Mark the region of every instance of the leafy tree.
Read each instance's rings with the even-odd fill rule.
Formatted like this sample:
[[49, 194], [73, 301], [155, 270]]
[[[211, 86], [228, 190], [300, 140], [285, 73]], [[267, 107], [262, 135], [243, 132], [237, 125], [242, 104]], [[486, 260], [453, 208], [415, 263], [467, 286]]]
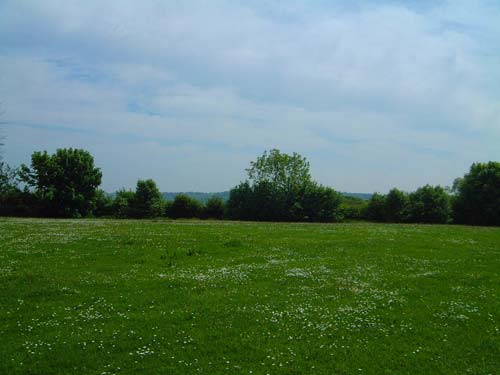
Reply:
[[250, 220], [254, 217], [253, 194], [253, 190], [248, 181], [241, 183], [232, 189], [231, 188], [229, 198], [226, 204], [226, 208], [228, 217], [232, 219], [246, 220]]
[[25, 184], [33, 189], [36, 195], [45, 205], [44, 214], [52, 216], [75, 217], [84, 216], [90, 214], [94, 208], [97, 189], [101, 182], [102, 174], [99, 168], [94, 167], [94, 160], [90, 153], [84, 150], [68, 148], [70, 149], [58, 149], [55, 154], [49, 155], [46, 151], [33, 153], [31, 159], [31, 167], [21, 164], [20, 177]]
[[138, 180], [132, 206], [133, 216], [140, 218], [148, 218], [161, 216], [163, 212], [163, 203], [161, 194], [155, 183], [151, 178], [147, 180]]
[[114, 206], [113, 208], [114, 201], [111, 196], [109, 196], [103, 189], [98, 189], [96, 193], [94, 215], [98, 217], [105, 216], [112, 216], [114, 213]]
[[405, 193], [393, 187], [386, 196], [384, 204], [384, 219], [389, 222], [393, 222], [397, 223], [407, 221], [408, 211], [408, 195]]
[[440, 186], [435, 186], [425, 185], [409, 195], [409, 219], [414, 222], [427, 223], [448, 223], [451, 219], [451, 205], [450, 196], [444, 188]]
[[365, 215], [368, 220], [377, 221], [385, 221], [385, 196], [378, 193], [374, 193], [369, 201], [367, 206]]
[[276, 149], [264, 152], [262, 156], [258, 157], [256, 161], [252, 161], [250, 168], [247, 169], [248, 177], [252, 183], [257, 184], [264, 182], [271, 184], [272, 189], [282, 192], [286, 195], [297, 193], [311, 183], [310, 168], [308, 161], [303, 157], [295, 152], [291, 155], [283, 153]]
[[1, 194], [13, 189], [18, 189], [18, 170], [9, 166], [9, 165], [5, 163], [0, 161], [0, 194]]
[[343, 218], [349, 220], [358, 220], [363, 219], [368, 205], [368, 201], [357, 197], [349, 196], [342, 196], [342, 202], [341, 206]]
[[119, 218], [125, 218], [133, 216], [133, 207], [135, 199], [135, 192], [128, 190], [123, 189], [118, 191], [117, 191], [114, 199], [112, 205], [112, 209], [113, 215]]
[[255, 220], [282, 220], [291, 221], [302, 220], [304, 215], [301, 200], [307, 188], [314, 183], [311, 181], [309, 162], [303, 157], [296, 153], [291, 154], [281, 153], [277, 148], [263, 153], [256, 161], [252, 161], [247, 171], [252, 192], [251, 197], [251, 218]]
[[168, 208], [168, 212], [166, 212], [166, 216], [176, 219], [179, 218], [188, 218], [199, 217], [202, 211], [202, 207], [200, 203], [196, 200], [195, 200], [184, 194], [180, 194], [175, 197], [174, 201], [170, 204]]
[[219, 197], [215, 196], [212, 196], [206, 203], [203, 209], [203, 216], [206, 218], [221, 219], [224, 217], [225, 207], [224, 201]]
[[342, 216], [340, 206], [342, 196], [332, 189], [316, 184], [311, 178], [309, 170], [309, 164], [305, 158], [296, 153], [290, 155], [282, 153], [276, 149], [265, 152], [253, 162], [248, 170], [248, 180], [240, 184], [230, 191], [230, 195], [227, 205], [227, 212], [229, 217], [235, 219], [290, 221], [333, 221], [340, 220]]
[[301, 204], [303, 211], [303, 215], [301, 219], [309, 221], [322, 222], [330, 222], [341, 221], [343, 218], [341, 207], [342, 199], [342, 195], [331, 188], [316, 184], [313, 183], [308, 185], [305, 190]]
[[487, 163], [473, 163], [470, 170], [463, 178], [455, 180], [454, 187], [456, 194], [453, 206], [453, 213], [455, 222], [460, 223], [476, 225], [500, 225], [500, 162], [495, 162], [491, 161]]

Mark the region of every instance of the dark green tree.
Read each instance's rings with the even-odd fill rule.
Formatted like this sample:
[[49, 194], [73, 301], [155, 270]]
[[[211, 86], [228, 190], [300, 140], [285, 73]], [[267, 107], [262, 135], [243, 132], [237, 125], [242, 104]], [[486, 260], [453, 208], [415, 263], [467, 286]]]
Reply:
[[295, 152], [291, 155], [283, 153], [276, 149], [264, 152], [262, 156], [258, 157], [256, 161], [252, 161], [250, 166], [247, 170], [249, 181], [254, 184], [259, 184], [263, 182], [269, 183], [273, 190], [281, 192], [286, 196], [293, 195], [298, 193], [311, 183], [310, 168], [308, 161], [303, 157]]
[[406, 221], [408, 217], [408, 207], [409, 199], [407, 194], [393, 187], [385, 197], [384, 212], [384, 219], [389, 222], [398, 223]]
[[132, 206], [133, 216], [139, 218], [149, 218], [162, 216], [164, 206], [161, 194], [155, 183], [151, 178], [147, 180], [138, 180]]
[[248, 181], [241, 183], [230, 190], [229, 198], [226, 204], [226, 208], [227, 214], [230, 219], [239, 220], [250, 220], [254, 218], [255, 209], [253, 199], [253, 190]]
[[91, 214], [95, 206], [95, 200], [97, 189], [101, 182], [102, 174], [99, 168], [94, 167], [94, 159], [88, 151], [71, 148], [67, 149], [58, 149], [55, 154], [49, 155], [46, 151], [33, 153], [31, 159], [31, 166], [21, 165], [20, 170], [21, 180], [32, 189], [34, 193], [44, 204], [44, 215], [52, 216], [73, 217], [85, 216]]
[[98, 189], [96, 193], [95, 202], [95, 206], [93, 214], [97, 217], [110, 216], [114, 215], [114, 210], [113, 205], [114, 201], [113, 198], [109, 195], [102, 189]]
[[179, 218], [189, 218], [200, 217], [202, 212], [202, 206], [200, 202], [184, 194], [178, 194], [174, 199], [172, 203], [168, 205], [168, 211], [166, 212], [166, 216], [176, 219]]
[[435, 186], [425, 185], [409, 195], [409, 220], [413, 222], [424, 223], [447, 223], [451, 221], [451, 202], [450, 197], [446, 190], [440, 186]]
[[212, 196], [205, 204], [203, 208], [203, 217], [207, 218], [218, 219], [222, 219], [224, 216], [225, 208], [225, 204], [223, 200], [219, 197], [215, 196]]
[[474, 163], [471, 167], [469, 172], [462, 178], [455, 180], [454, 186], [454, 190], [456, 194], [454, 198], [453, 211], [454, 221], [458, 223], [477, 225], [500, 225], [500, 162], [495, 162], [491, 161], [487, 163]]
[[385, 196], [378, 193], [374, 193], [369, 201], [367, 206], [365, 215], [367, 220], [376, 221], [385, 221]]
[[130, 190], [120, 189], [122, 190], [117, 191], [112, 204], [112, 208], [113, 216], [120, 218], [124, 218], [133, 217], [133, 208], [135, 200], [135, 192]]
[[342, 195], [331, 188], [312, 183], [305, 188], [300, 204], [302, 211], [301, 220], [320, 222], [335, 222], [343, 220], [343, 215], [341, 207], [342, 199]]

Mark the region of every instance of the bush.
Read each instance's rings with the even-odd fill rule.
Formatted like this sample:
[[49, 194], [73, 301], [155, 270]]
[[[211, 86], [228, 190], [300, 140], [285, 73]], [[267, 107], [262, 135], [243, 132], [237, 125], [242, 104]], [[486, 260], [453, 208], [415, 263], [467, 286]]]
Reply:
[[500, 225], [500, 162], [490, 162], [486, 163], [476, 163], [472, 165], [469, 172], [461, 179], [456, 180], [454, 186], [456, 193], [453, 205], [453, 214], [455, 222], [460, 223], [476, 225]]
[[99, 189], [96, 194], [95, 200], [94, 215], [97, 217], [108, 216], [112, 216], [114, 213], [114, 209], [113, 204], [114, 202], [112, 198], [102, 190]]
[[135, 199], [135, 194], [133, 191], [127, 190], [122, 189], [117, 192], [112, 205], [112, 210], [115, 217], [121, 218], [125, 218], [132, 217], [132, 209], [133, 203]]
[[138, 218], [151, 218], [161, 216], [164, 210], [163, 200], [160, 192], [152, 178], [147, 180], [138, 180], [134, 197], [132, 201], [132, 216]]
[[180, 194], [175, 197], [173, 202], [167, 206], [169, 210], [166, 212], [166, 216], [176, 219], [179, 218], [188, 218], [201, 217], [202, 207], [199, 201], [195, 200], [184, 194]]
[[385, 197], [384, 208], [383, 217], [386, 222], [400, 223], [408, 220], [408, 209], [409, 199], [407, 194], [393, 187]]
[[238, 185], [230, 190], [229, 198], [226, 204], [226, 208], [227, 216], [232, 219], [239, 220], [251, 220], [254, 216], [254, 207], [252, 203], [253, 197], [253, 190], [248, 182], [243, 182]]
[[224, 217], [225, 207], [224, 201], [219, 197], [213, 196], [206, 202], [206, 203], [204, 207], [203, 208], [203, 218], [221, 219]]
[[378, 193], [374, 193], [371, 198], [366, 208], [365, 216], [367, 220], [378, 221], [385, 221], [385, 196]]
[[301, 203], [303, 210], [303, 214], [302, 219], [307, 221], [320, 222], [337, 222], [342, 220], [343, 216], [341, 208], [342, 195], [331, 188], [320, 185], [310, 184], [305, 190]]
[[447, 223], [451, 221], [451, 202], [450, 197], [444, 188], [436, 186], [425, 185], [409, 195], [409, 220], [413, 222], [426, 223]]

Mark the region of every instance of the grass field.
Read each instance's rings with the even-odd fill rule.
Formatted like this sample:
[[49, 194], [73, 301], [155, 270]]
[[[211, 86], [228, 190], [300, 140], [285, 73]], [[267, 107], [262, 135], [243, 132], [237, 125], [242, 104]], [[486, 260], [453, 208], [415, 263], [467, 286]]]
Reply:
[[500, 228], [478, 228], [454, 226], [360, 224], [289, 224], [186, 221], [40, 220], [31, 219], [0, 219], [0, 374], [423, 374], [500, 374]]

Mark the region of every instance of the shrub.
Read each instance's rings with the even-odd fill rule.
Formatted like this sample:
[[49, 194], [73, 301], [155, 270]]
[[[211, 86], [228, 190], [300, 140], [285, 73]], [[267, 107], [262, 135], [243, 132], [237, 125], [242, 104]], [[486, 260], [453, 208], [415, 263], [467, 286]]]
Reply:
[[472, 165], [469, 172], [461, 179], [455, 181], [454, 188], [456, 195], [453, 205], [453, 214], [455, 222], [459, 223], [481, 225], [500, 225], [500, 163], [491, 161], [487, 163], [476, 163]]
[[378, 193], [374, 193], [371, 198], [367, 205], [365, 215], [366, 219], [374, 221], [385, 221], [385, 196]]
[[451, 204], [450, 197], [444, 188], [440, 186], [435, 186], [425, 185], [409, 195], [409, 220], [413, 222], [426, 223], [447, 223], [451, 221]]
[[384, 205], [384, 209], [383, 216], [385, 221], [398, 223], [406, 221], [408, 218], [408, 209], [409, 199], [407, 194], [393, 187], [385, 197]]
[[189, 218], [200, 217], [202, 212], [202, 207], [199, 201], [195, 200], [184, 194], [178, 194], [175, 198], [172, 203], [168, 205], [168, 212], [166, 212], [166, 216], [176, 219], [179, 218]]
[[213, 196], [206, 202], [206, 203], [204, 207], [203, 208], [203, 218], [221, 219], [224, 217], [225, 207], [224, 201], [219, 197]]

